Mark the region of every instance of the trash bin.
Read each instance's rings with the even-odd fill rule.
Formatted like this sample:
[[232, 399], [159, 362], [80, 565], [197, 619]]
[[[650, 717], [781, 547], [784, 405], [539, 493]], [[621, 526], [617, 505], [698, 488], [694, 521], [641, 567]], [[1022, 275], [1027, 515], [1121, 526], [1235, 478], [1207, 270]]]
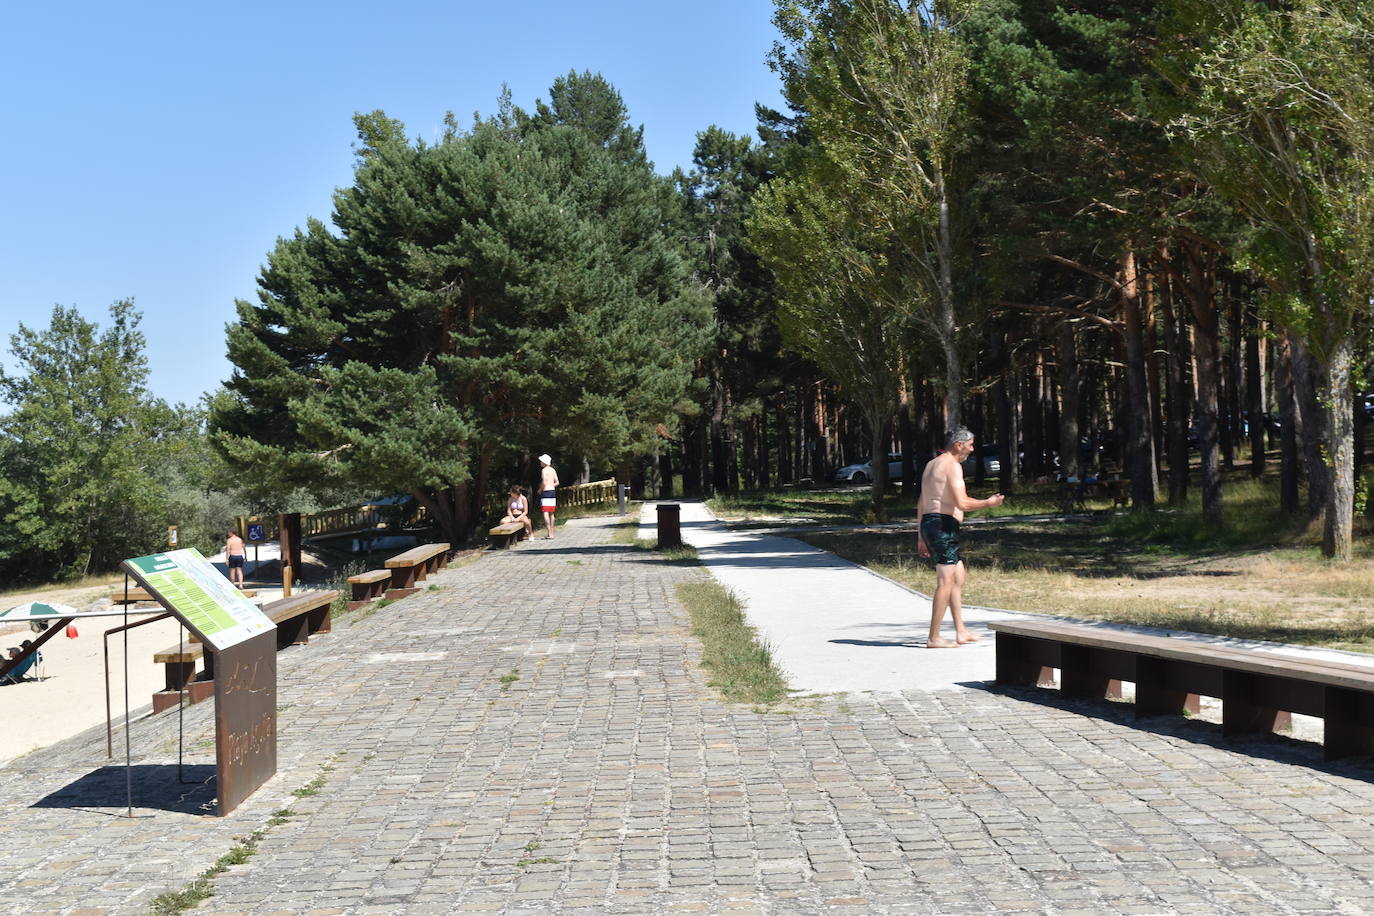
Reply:
[[680, 505], [675, 503], [657, 503], [658, 544], [659, 548], [680, 547], [682, 543], [680, 527]]

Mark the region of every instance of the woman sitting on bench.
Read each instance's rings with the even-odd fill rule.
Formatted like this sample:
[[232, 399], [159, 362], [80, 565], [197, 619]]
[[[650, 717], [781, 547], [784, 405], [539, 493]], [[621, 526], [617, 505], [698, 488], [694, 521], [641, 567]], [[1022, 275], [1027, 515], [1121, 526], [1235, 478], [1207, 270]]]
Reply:
[[523, 492], [523, 488], [514, 484], [509, 490], [508, 514], [502, 518], [501, 523], [506, 524], [517, 522], [523, 524], [526, 530], [526, 535], [532, 537], [532, 522], [528, 514], [528, 501]]

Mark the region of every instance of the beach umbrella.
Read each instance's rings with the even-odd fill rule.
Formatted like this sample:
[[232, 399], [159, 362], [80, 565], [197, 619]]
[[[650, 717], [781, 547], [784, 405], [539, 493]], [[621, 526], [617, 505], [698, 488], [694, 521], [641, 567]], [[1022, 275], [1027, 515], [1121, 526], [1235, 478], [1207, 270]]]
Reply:
[[30, 602], [0, 612], [0, 623], [64, 618], [68, 617], [81, 616], [82, 612], [68, 605], [39, 602]]
[[125, 609], [114, 607], [101, 608], [98, 603], [95, 610], [80, 611], [68, 605], [39, 602], [32, 602], [0, 611], [0, 624], [15, 622], [46, 621], [63, 618], [120, 617], [130, 615], [160, 614], [165, 612], [162, 607]]

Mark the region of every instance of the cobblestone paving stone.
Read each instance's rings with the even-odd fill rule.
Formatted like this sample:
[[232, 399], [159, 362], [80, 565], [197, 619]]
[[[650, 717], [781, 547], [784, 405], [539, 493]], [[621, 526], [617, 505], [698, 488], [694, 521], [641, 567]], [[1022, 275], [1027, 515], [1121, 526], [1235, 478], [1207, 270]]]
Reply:
[[[214, 878], [215, 894], [193, 913], [370, 916], [480, 912], [629, 913], [1216, 913], [1374, 912], [1374, 772], [1366, 763], [1323, 765], [1314, 746], [1282, 739], [1226, 744], [1208, 722], [1160, 719], [1137, 725], [1120, 704], [1059, 702], [1055, 694], [962, 685], [946, 690], [801, 698], [785, 710], [764, 713], [720, 703], [707, 683], [674, 586], [706, 576], [700, 568], [609, 542], [610, 522], [581, 519], [560, 533], [437, 575], [438, 587], [337, 626], [334, 634], [279, 655], [279, 774], [226, 819], [209, 816], [213, 726], [210, 702], [186, 710], [187, 786], [176, 783], [177, 715], [170, 714], [134, 723], [136, 818], [124, 818], [125, 770], [105, 760], [102, 728], [0, 767], [0, 912], [94, 916], [145, 912], [156, 894], [185, 886], [252, 830], [264, 830], [256, 856]], [[319, 791], [294, 793], [320, 776]]]

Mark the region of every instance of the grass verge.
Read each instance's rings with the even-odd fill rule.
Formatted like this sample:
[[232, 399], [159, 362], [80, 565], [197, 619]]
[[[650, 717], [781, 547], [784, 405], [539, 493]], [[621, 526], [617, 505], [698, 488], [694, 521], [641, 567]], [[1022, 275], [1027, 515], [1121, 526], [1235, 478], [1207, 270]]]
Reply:
[[730, 591], [713, 581], [678, 584], [676, 592], [689, 613], [691, 633], [701, 641], [703, 649], [702, 664], [710, 674], [708, 683], [718, 689], [727, 701], [769, 707], [788, 698], [788, 687], [774, 663], [770, 649], [759, 641], [757, 633], [745, 621], [742, 605]]

